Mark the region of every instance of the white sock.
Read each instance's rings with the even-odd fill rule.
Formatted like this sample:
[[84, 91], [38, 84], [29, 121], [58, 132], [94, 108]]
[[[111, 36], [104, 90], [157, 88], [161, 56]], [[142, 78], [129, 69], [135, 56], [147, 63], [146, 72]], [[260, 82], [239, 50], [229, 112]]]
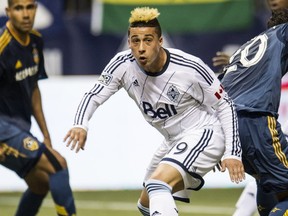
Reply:
[[236, 209], [233, 215], [234, 216], [252, 216], [257, 210], [256, 197], [257, 187], [255, 181], [252, 181], [247, 184], [239, 198], [236, 204]]
[[172, 189], [169, 185], [164, 182], [158, 180], [150, 179], [146, 181], [145, 186], [149, 196], [149, 200], [150, 216], [178, 216], [178, 211], [175, 202], [171, 193]]
[[150, 213], [149, 208], [143, 206], [140, 202], [140, 200], [138, 200], [137, 206], [139, 210], [143, 216], [150, 216]]

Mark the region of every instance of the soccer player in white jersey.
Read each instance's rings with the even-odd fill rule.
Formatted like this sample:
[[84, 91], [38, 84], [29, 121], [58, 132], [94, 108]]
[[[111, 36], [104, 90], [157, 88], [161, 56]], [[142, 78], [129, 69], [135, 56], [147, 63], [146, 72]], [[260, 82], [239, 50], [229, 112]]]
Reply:
[[73, 126], [66, 135], [64, 140], [71, 149], [77, 152], [85, 146], [88, 128], [88, 122], [97, 108], [121, 88], [125, 89], [141, 111], [145, 119], [163, 135], [164, 141], [159, 147], [151, 161], [145, 178], [143, 191], [138, 202], [138, 208], [143, 215], [150, 215], [177, 216], [178, 211], [172, 195], [178, 192], [186, 192], [186, 190], [199, 190], [204, 184], [203, 176], [210, 171], [221, 161], [223, 171], [228, 169], [231, 181], [237, 183], [245, 178], [241, 157], [242, 152], [238, 134], [238, 123], [232, 100], [229, 98], [212, 70], [198, 58], [177, 49], [162, 48], [163, 41], [160, 25], [158, 21], [159, 11], [154, 8], [142, 7], [133, 9], [129, 20], [128, 41], [130, 49], [116, 54], [104, 69], [98, 80], [92, 89], [84, 95], [78, 107]]

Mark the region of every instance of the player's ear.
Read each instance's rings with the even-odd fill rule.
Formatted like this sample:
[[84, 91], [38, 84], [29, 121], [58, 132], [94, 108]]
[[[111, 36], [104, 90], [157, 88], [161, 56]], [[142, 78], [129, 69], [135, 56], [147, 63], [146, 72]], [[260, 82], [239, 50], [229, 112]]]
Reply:
[[159, 39], [159, 42], [162, 47], [163, 44], [163, 39], [162, 35]]
[[9, 17], [9, 12], [10, 10], [8, 5], [6, 8], [5, 6], [5, 12], [7, 17]]

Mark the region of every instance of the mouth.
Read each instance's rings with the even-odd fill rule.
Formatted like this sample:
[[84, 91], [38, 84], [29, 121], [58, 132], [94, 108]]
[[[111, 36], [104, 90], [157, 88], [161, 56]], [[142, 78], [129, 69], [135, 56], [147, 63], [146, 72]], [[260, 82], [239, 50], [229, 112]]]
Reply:
[[143, 56], [140, 56], [139, 58], [139, 62], [142, 63], [142, 64], [147, 62], [147, 58]]
[[32, 25], [31, 22], [22, 22], [22, 26], [31, 26]]

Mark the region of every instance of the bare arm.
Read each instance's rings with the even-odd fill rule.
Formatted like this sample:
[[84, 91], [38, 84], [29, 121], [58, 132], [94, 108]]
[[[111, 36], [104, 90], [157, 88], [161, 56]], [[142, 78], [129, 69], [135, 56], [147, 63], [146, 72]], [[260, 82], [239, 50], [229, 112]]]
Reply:
[[32, 113], [43, 135], [44, 139], [44, 144], [48, 145], [48, 146], [52, 147], [50, 136], [47, 126], [44, 114], [42, 107], [42, 103], [40, 90], [38, 84], [36, 84], [34, 90], [33, 89], [32, 102], [32, 107], [33, 113]]

